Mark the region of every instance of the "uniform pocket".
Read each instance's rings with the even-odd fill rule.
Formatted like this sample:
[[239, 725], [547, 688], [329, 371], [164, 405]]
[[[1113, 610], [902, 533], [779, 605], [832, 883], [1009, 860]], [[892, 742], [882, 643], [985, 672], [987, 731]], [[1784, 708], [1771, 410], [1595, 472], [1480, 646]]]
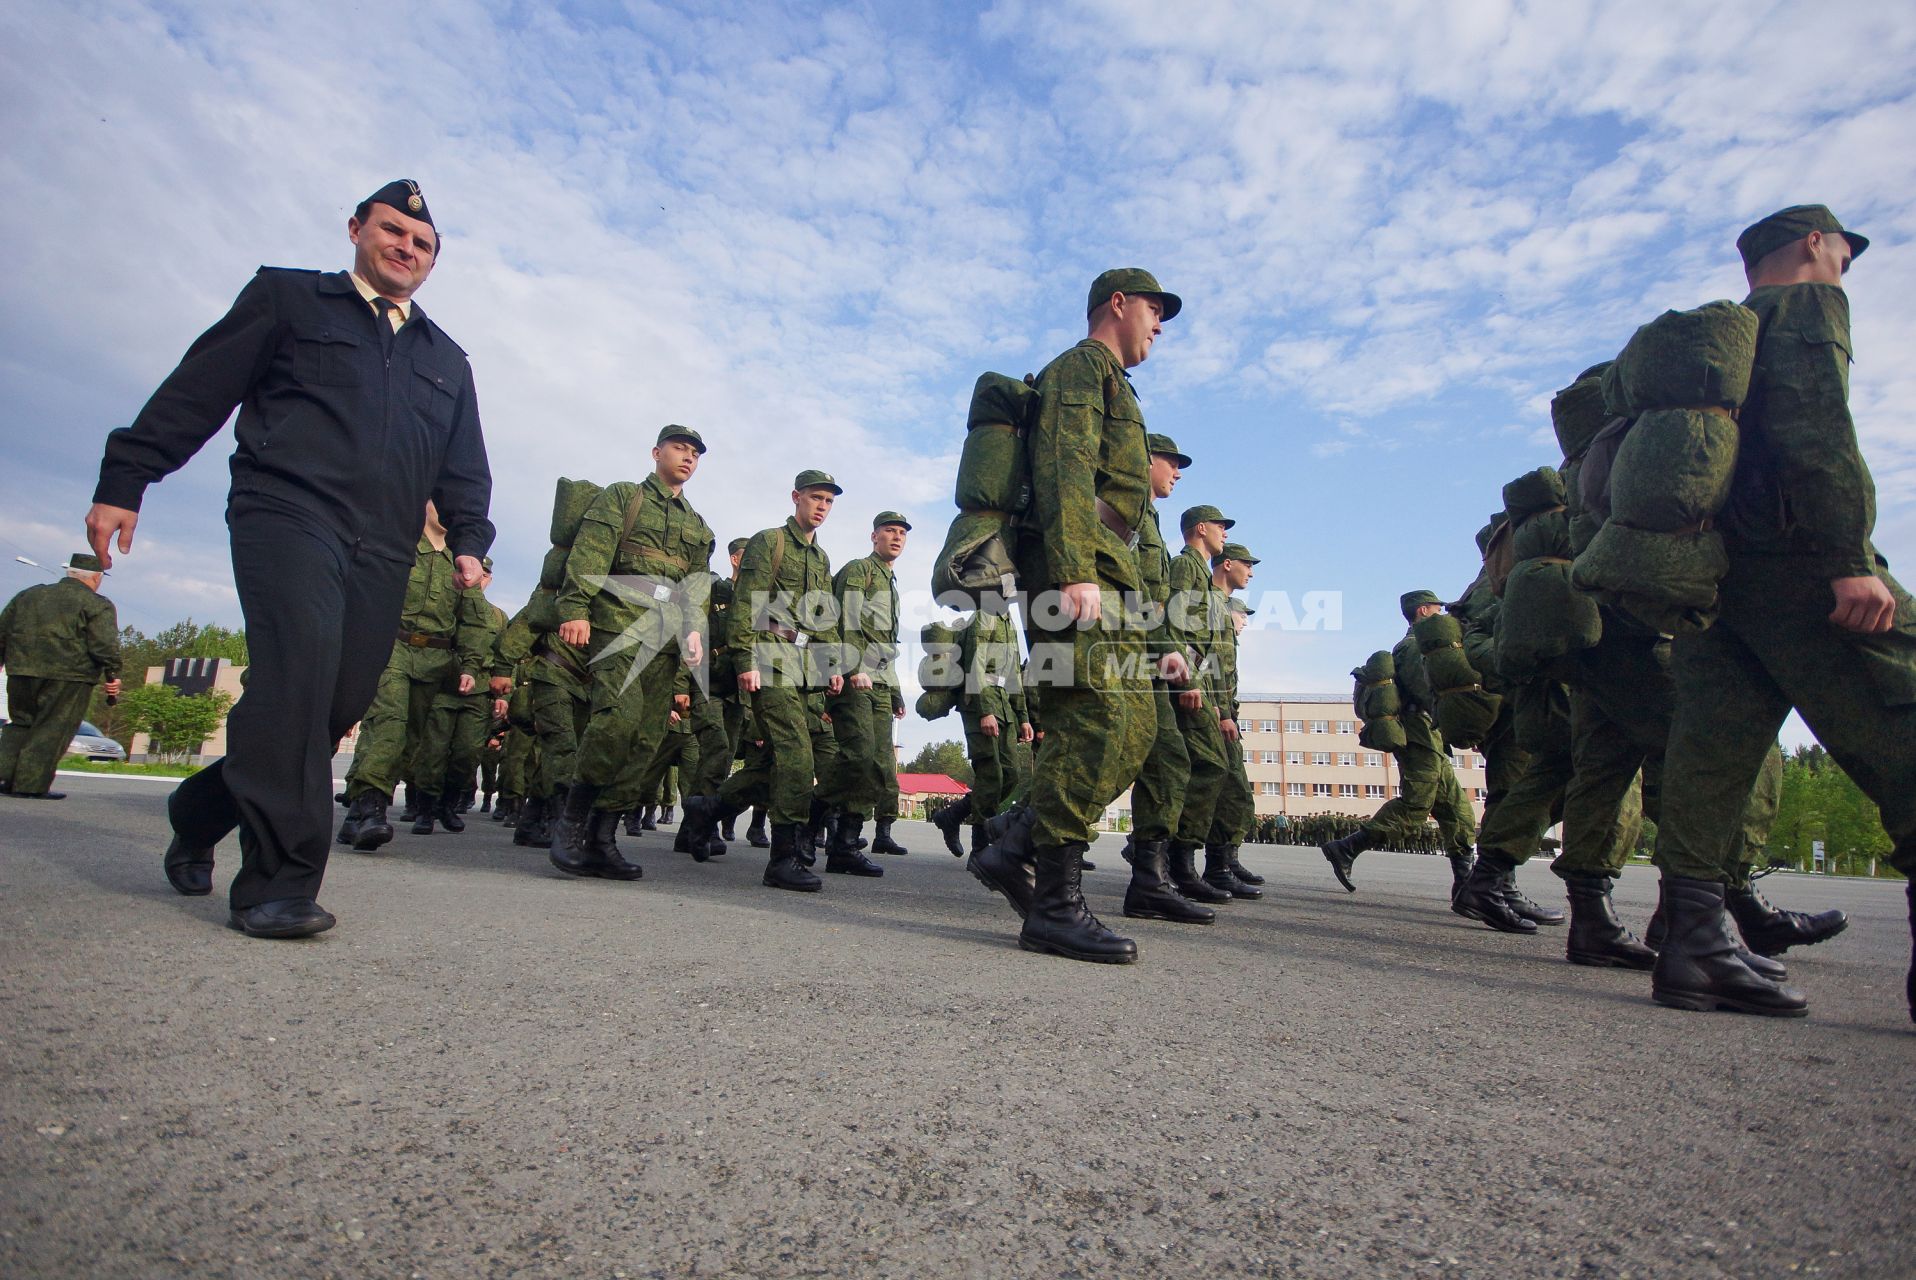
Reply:
[[314, 385], [355, 385], [360, 381], [358, 337], [344, 330], [327, 326], [318, 326], [310, 329], [295, 329], [293, 333], [294, 351], [293, 360], [294, 374], [299, 381]]
[[455, 384], [446, 374], [426, 366], [414, 365], [415, 378], [413, 386], [414, 406], [419, 415], [437, 427], [450, 430], [453, 419], [457, 390]]

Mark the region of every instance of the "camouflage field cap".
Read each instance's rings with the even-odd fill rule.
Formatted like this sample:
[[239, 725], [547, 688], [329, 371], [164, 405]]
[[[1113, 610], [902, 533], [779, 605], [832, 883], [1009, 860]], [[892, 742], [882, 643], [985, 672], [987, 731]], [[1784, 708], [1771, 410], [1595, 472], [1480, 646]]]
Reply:
[[827, 472], [817, 469], [807, 469], [798, 473], [793, 482], [793, 488], [800, 491], [811, 488], [828, 488], [836, 495], [842, 494], [843, 490], [836, 483], [833, 477]]
[[728, 555], [738, 555], [743, 551], [750, 541], [749, 537], [738, 537], [731, 540], [728, 544]]
[[1256, 611], [1249, 606], [1242, 598], [1234, 595], [1227, 597], [1227, 605], [1232, 611], [1248, 617], [1254, 615]]
[[1186, 535], [1199, 523], [1210, 522], [1218, 523], [1227, 530], [1234, 526], [1235, 521], [1225, 517], [1217, 507], [1210, 505], [1198, 505], [1185, 510], [1180, 518], [1180, 530]]
[[366, 204], [384, 204], [436, 228], [431, 214], [416, 182], [410, 179], [397, 179], [386, 184], [365, 199]]
[[897, 525], [908, 531], [913, 528], [903, 514], [895, 511], [883, 511], [874, 517], [872, 527], [874, 532], [888, 525]]
[[1736, 244], [1746, 269], [1751, 268], [1771, 253], [1804, 237], [1814, 231], [1842, 234], [1851, 245], [1852, 258], [1860, 257], [1870, 243], [1866, 237], [1844, 228], [1832, 212], [1823, 204], [1793, 206], [1777, 211], [1746, 228], [1738, 237]]
[[1150, 433], [1147, 437], [1148, 452], [1154, 455], [1162, 455], [1172, 458], [1182, 470], [1192, 465], [1192, 459], [1180, 451], [1170, 436], [1158, 433]]
[[1219, 553], [1212, 558], [1212, 567], [1215, 568], [1227, 560], [1234, 560], [1253, 566], [1260, 563], [1259, 559], [1251, 554], [1245, 545], [1234, 542], [1227, 542]]
[[660, 430], [655, 445], [662, 445], [669, 440], [682, 440], [693, 445], [699, 454], [703, 455], [707, 450], [700, 435], [696, 430], [677, 424], [668, 424]]
[[77, 553], [72, 555], [65, 567], [69, 570], [93, 573], [105, 573], [100, 557], [91, 553]]
[[1407, 621], [1415, 621], [1417, 609], [1425, 605], [1442, 605], [1443, 601], [1435, 592], [1424, 589], [1404, 593], [1400, 598], [1400, 608]]
[[1110, 269], [1100, 274], [1093, 283], [1088, 296], [1087, 315], [1108, 302], [1113, 293], [1156, 295], [1161, 304], [1163, 321], [1169, 321], [1181, 311], [1182, 301], [1178, 296], [1163, 290], [1151, 273], [1141, 268], [1130, 267]]
[[493, 571], [494, 563], [490, 556], [481, 557], [482, 570], [489, 573]]

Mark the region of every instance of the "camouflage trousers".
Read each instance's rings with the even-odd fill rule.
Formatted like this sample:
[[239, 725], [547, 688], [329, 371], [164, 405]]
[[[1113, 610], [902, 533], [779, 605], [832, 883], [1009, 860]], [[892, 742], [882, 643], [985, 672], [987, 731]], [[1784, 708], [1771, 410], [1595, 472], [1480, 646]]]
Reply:
[[[1547, 709], [1533, 710], [1526, 705], [1526, 721], [1545, 725], [1546, 739], [1531, 752], [1517, 745], [1515, 729], [1486, 738], [1482, 748], [1487, 758], [1487, 806], [1477, 837], [1478, 851], [1497, 853], [1521, 865], [1540, 849], [1543, 836], [1563, 814], [1565, 793], [1574, 771], [1568, 718]], [[1537, 701], [1562, 703], [1562, 693], [1551, 683], [1532, 680], [1507, 694], [1506, 706]]]
[[698, 744], [696, 764], [681, 767], [681, 795], [687, 797], [695, 795], [716, 796], [731, 768], [734, 757], [733, 744], [728, 734], [726, 723], [727, 704], [708, 696], [695, 698], [692, 713], [693, 734]]
[[1207, 844], [1235, 846], [1242, 844], [1256, 823], [1255, 796], [1245, 765], [1242, 751], [1238, 745], [1227, 741], [1230, 753], [1230, 763], [1221, 786], [1212, 826], [1207, 835]]
[[531, 685], [531, 712], [547, 795], [562, 786], [568, 786], [575, 780], [578, 744], [589, 720], [590, 700], [564, 684], [535, 680]]
[[9, 675], [7, 681], [9, 723], [0, 728], [0, 779], [20, 793], [44, 793], [50, 788], [59, 764], [85, 716], [94, 686], [92, 682]]
[[427, 795], [457, 795], [472, 783], [474, 772], [485, 749], [485, 734], [490, 721], [490, 699], [482, 682], [470, 696], [441, 692], [434, 698], [425, 731], [414, 754], [414, 784]]
[[1401, 794], [1388, 800], [1362, 828], [1377, 843], [1394, 840], [1408, 846], [1423, 830], [1427, 818], [1436, 817], [1445, 853], [1454, 857], [1470, 853], [1475, 841], [1474, 814], [1447, 756], [1415, 742], [1393, 753], [1398, 763]]
[[[1034, 819], [1029, 838], [1034, 849], [1094, 841], [1107, 807], [1134, 781], [1150, 750], [1158, 726], [1141, 638], [1110, 611], [1093, 627], [1056, 632], [1030, 627], [1031, 671], [1037, 673], [1044, 735], [1038, 748], [1028, 800]], [[1115, 597], [1115, 589], [1106, 585], [1107, 603]]]
[[849, 680], [840, 694], [827, 700], [836, 751], [830, 767], [818, 766], [818, 797], [838, 811], [855, 813], [863, 817], [893, 817], [896, 813], [896, 770], [892, 733], [894, 695], [891, 686], [876, 685], [867, 690], [851, 688]]
[[[979, 826], [1004, 809], [1020, 779], [1016, 750], [1019, 726], [1009, 700], [1001, 688], [990, 686], [981, 690], [976, 712], [962, 712], [967, 756], [973, 772], [971, 823]], [[999, 728], [997, 734], [986, 734], [982, 727], [983, 717], [988, 714], [995, 718]]]
[[749, 712], [743, 730], [747, 739], [764, 745], [748, 749], [744, 765], [727, 779], [720, 790], [721, 805], [729, 809], [766, 805], [773, 825], [802, 824], [809, 821], [815, 768], [815, 734], [830, 743], [831, 737], [803, 691], [786, 686], [772, 685], [742, 696]]
[[451, 650], [395, 644], [390, 658], [379, 679], [371, 705], [361, 721], [354, 758], [347, 775], [348, 795], [355, 797], [370, 790], [391, 797], [400, 781], [436, 790], [440, 778], [422, 779], [416, 770], [417, 755], [426, 735], [435, 699], [458, 674], [455, 656]]
[[593, 630], [592, 697], [590, 714], [579, 740], [575, 780], [583, 786], [604, 788], [595, 806], [604, 810], [627, 810], [639, 802], [644, 771], [668, 733], [668, 715], [682, 664], [677, 652], [668, 648], [653, 655], [640, 670], [633, 670], [638, 647], [614, 654], [608, 650], [620, 633]]
[[1190, 779], [1191, 762], [1173, 703], [1174, 695], [1169, 689], [1154, 688], [1151, 697], [1157, 725], [1152, 743], [1132, 790], [1132, 832], [1138, 842], [1168, 840], [1177, 829]]
[[1879, 574], [1896, 602], [1895, 627], [1884, 635], [1861, 636], [1838, 629], [1829, 620], [1834, 596], [1811, 562], [1795, 556], [1734, 555], [1720, 592], [1721, 613], [1711, 629], [1677, 638], [1671, 656], [1675, 701], [1665, 765], [1658, 859], [1671, 873], [1695, 879], [1731, 880], [1744, 811], [1790, 709], [1794, 708], [1838, 764], [1879, 807], [1884, 828], [1896, 845], [1889, 863], [1905, 875], [1916, 875], [1916, 603], [1886, 571]]
[[501, 755], [499, 789], [502, 794], [518, 798], [547, 794], [550, 789], [544, 785], [536, 738], [532, 733], [515, 727], [508, 734]]
[[1210, 840], [1228, 783], [1233, 747], [1224, 737], [1215, 705], [1207, 693], [1202, 706], [1195, 710], [1176, 709], [1177, 722], [1183, 736], [1189, 769], [1178, 819], [1171, 831], [1179, 841], [1197, 844]]

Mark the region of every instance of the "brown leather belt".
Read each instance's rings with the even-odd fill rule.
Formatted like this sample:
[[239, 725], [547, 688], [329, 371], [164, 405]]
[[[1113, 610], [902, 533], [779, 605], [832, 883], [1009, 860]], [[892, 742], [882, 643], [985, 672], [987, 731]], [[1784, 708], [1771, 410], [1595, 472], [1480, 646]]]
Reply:
[[414, 632], [401, 629], [397, 633], [397, 640], [412, 647], [419, 648], [434, 648], [448, 650], [453, 648], [453, 637]]
[[809, 637], [804, 633], [793, 628], [774, 623], [767, 623], [763, 629], [779, 639], [803, 647], [809, 643]]
[[1102, 523], [1124, 541], [1128, 549], [1135, 551], [1139, 544], [1140, 536], [1109, 503], [1099, 497], [1095, 502], [1096, 515]]
[[560, 642], [549, 640], [543, 645], [540, 655], [541, 659], [553, 667], [574, 678], [584, 680], [590, 678], [589, 672], [572, 656]]

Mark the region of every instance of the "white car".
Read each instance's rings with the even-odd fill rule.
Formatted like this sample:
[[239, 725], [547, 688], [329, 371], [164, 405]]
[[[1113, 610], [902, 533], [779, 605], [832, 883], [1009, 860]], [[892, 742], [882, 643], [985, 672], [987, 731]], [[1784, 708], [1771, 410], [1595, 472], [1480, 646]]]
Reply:
[[95, 725], [82, 721], [68, 749], [68, 754], [82, 756], [93, 761], [126, 762], [127, 754], [117, 741], [104, 735]]

